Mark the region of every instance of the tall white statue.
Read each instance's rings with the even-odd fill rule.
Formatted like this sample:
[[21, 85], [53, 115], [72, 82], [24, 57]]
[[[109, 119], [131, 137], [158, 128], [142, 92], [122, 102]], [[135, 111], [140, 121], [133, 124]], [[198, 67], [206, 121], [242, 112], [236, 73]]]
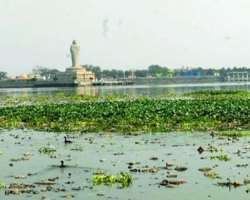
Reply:
[[75, 68], [79, 68], [80, 66], [80, 47], [75, 40], [72, 42], [72, 44], [70, 48], [72, 63], [72, 67]]

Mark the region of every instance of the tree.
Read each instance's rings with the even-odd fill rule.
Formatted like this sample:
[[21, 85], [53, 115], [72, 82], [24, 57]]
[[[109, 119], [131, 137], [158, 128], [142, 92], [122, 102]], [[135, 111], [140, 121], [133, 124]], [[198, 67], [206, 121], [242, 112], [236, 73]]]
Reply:
[[169, 69], [166, 67], [162, 67], [159, 65], [151, 65], [148, 67], [148, 71], [151, 76], [159, 78], [164, 77], [172, 78], [171, 77], [173, 76], [173, 72]]
[[142, 78], [147, 77], [148, 73], [148, 70], [135, 70], [135, 72], [134, 72], [136, 77], [144, 77]]
[[7, 77], [7, 72], [2, 72], [1, 70], [0, 75], [0, 80], [6, 79]]
[[154, 77], [158, 77], [162, 76], [162, 67], [158, 65], [151, 65], [148, 67], [148, 71], [150, 75]]
[[87, 65], [81, 67], [84, 67], [88, 70], [93, 72], [98, 80], [100, 80], [102, 78], [102, 74], [101, 69], [99, 66]]
[[174, 75], [174, 71], [170, 69], [167, 69], [167, 75], [166, 73], [167, 78], [173, 78]]

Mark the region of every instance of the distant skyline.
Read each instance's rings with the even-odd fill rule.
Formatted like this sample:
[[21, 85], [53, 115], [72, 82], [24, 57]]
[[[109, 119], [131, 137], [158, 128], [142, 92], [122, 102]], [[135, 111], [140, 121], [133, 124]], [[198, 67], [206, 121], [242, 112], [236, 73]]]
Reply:
[[124, 69], [145, 68], [152, 64], [157, 64], [174, 68], [183, 66], [204, 67], [219, 67], [250, 66], [250, 0], [244, 0], [143, 0], [128, 0], [124, 1], [110, 0], [76, 0], [72, 1], [66, 0], [0, 0], [0, 71], [7, 71], [11, 76], [30, 72], [37, 65], [63, 70], [71, 65], [69, 48], [73, 39], [77, 40], [81, 47], [81, 63], [97, 65], [106, 69]]

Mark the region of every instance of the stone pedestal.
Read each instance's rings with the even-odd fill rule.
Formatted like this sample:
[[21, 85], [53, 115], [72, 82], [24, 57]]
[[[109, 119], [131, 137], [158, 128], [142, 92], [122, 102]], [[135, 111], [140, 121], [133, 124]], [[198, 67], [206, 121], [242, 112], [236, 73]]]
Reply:
[[75, 68], [75, 67], [73, 68], [67, 68], [65, 72], [58, 73], [57, 76], [56, 81], [60, 82], [61, 83], [65, 83], [70, 85], [70, 84], [78, 86], [87, 85], [91, 85], [92, 81], [95, 80], [95, 74], [92, 72], [88, 71], [85, 69], [81, 67], [79, 68]]

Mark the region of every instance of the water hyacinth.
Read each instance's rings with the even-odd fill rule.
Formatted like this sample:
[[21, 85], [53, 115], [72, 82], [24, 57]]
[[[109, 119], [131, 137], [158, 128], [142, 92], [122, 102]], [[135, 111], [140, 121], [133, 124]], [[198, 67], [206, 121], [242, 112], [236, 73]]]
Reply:
[[233, 93], [231, 96], [220, 98], [215, 95], [211, 98], [202, 97], [182, 98], [177, 99], [141, 97], [131, 99], [127, 97], [123, 99], [119, 98], [110, 98], [106, 97], [102, 99], [98, 98], [94, 98], [89, 100], [82, 100], [66, 101], [56, 104], [49, 101], [42, 104], [36, 104], [4, 107], [0, 107], [0, 127], [5, 128], [28, 128], [40, 130], [59, 132], [121, 132], [125, 133], [132, 132], [158, 132], [181, 131], [205, 131], [213, 129], [219, 131], [236, 130], [236, 136], [238, 130], [250, 130], [250, 102], [247, 97], [236, 95], [232, 99]]
[[205, 172], [203, 173], [204, 175], [205, 176], [212, 179], [221, 179], [220, 175], [216, 172], [211, 170], [212, 171]]
[[56, 151], [55, 147], [51, 146], [46, 146], [48, 147], [42, 147], [39, 149], [39, 153], [44, 154], [50, 155], [56, 152]]
[[0, 182], [0, 190], [7, 188], [6, 187], [5, 183], [1, 181]]
[[213, 160], [225, 161], [229, 161], [232, 159], [226, 154], [221, 154], [219, 155], [211, 156], [210, 159]]
[[93, 184], [96, 185], [112, 185], [117, 183], [121, 185], [122, 187], [126, 187], [130, 186], [133, 182], [133, 179], [131, 175], [127, 173], [123, 172], [119, 173], [121, 174], [115, 175], [110, 175], [102, 174], [94, 175], [92, 179]]

